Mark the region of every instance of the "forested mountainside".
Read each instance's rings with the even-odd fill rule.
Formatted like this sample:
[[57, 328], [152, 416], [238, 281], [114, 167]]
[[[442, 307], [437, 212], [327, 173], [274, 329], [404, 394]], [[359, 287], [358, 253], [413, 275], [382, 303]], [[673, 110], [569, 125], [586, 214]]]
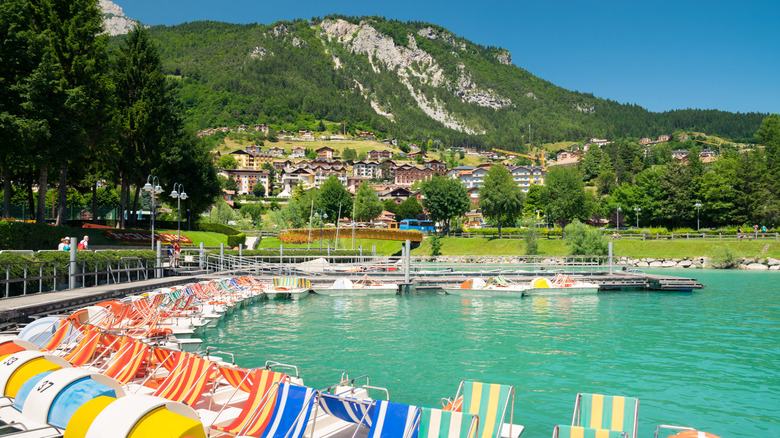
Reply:
[[244, 25], [215, 22], [195, 22], [172, 26], [154, 26], [149, 31], [158, 44], [166, 73], [178, 77], [179, 92], [188, 121], [199, 129], [242, 124], [267, 123], [289, 130], [313, 128], [321, 120], [346, 123], [348, 130], [371, 130], [382, 136], [411, 140], [437, 139], [447, 144], [493, 146], [523, 150], [527, 141], [546, 142], [602, 137], [613, 138], [652, 136], [681, 130], [694, 130], [737, 140], [752, 138], [766, 114], [686, 109], [656, 114], [636, 105], [628, 105], [565, 89], [537, 77], [512, 63], [509, 51], [493, 47], [485, 47], [455, 35], [440, 26], [421, 22], [403, 22], [374, 17], [333, 16], [266, 25], [256, 24]]

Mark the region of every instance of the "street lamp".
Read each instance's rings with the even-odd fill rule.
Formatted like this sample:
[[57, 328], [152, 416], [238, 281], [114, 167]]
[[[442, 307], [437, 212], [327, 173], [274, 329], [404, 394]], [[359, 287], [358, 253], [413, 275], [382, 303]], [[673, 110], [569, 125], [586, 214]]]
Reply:
[[[179, 183], [175, 183], [172, 191], [169, 196], [177, 200], [177, 227], [178, 235], [177, 240], [181, 245], [180, 232], [180, 223], [181, 215], [180, 208], [181, 200], [185, 200], [189, 197], [186, 194], [183, 189], [183, 184]], [[181, 193], [177, 192], [177, 186], [181, 192]]]
[[143, 188], [144, 191], [151, 192], [152, 205], [151, 216], [151, 248], [153, 251], [155, 250], [154, 245], [155, 240], [154, 235], [155, 211], [155, 201], [156, 195], [163, 192], [163, 190], [159, 184], [159, 180], [157, 177], [150, 174], [147, 179], [147, 181]]
[[634, 210], [636, 214], [637, 228], [638, 230], [639, 226], [639, 213], [641, 212], [641, 208], [637, 206], [635, 206], [633, 210]]
[[320, 250], [322, 250], [323, 230], [324, 220], [328, 218], [328, 216], [326, 212], [324, 212], [324, 209], [320, 208], [314, 213], [314, 217], [319, 219], [320, 227]]
[[701, 230], [700, 229], [700, 214], [699, 216], [700, 209], [702, 206], [703, 205], [699, 202], [701, 201], [696, 201], [695, 206], [697, 210], [697, 231]]
[[616, 225], [617, 233], [619, 234], [620, 229], [619, 224], [619, 215], [622, 210], [623, 209], [619, 206], [617, 206], [616, 211]]

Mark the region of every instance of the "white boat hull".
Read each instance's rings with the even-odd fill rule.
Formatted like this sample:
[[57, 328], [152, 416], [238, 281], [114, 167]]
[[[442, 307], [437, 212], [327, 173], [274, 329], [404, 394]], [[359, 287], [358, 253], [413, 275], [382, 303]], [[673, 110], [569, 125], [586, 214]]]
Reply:
[[336, 296], [362, 296], [385, 295], [396, 295], [398, 289], [397, 285], [387, 285], [380, 287], [348, 288], [331, 288], [327, 287], [321, 288], [314, 288], [313, 291], [319, 295]]
[[568, 295], [581, 295], [596, 294], [600, 286], [593, 284], [579, 286], [565, 287], [535, 288], [531, 288], [525, 291], [523, 295], [532, 296], [545, 296]]
[[443, 289], [446, 293], [451, 295], [468, 296], [497, 297], [521, 297], [526, 290], [530, 289], [527, 287], [510, 287], [506, 288], [490, 288], [484, 289], [480, 288], [476, 289], [452, 288], [447, 288]]

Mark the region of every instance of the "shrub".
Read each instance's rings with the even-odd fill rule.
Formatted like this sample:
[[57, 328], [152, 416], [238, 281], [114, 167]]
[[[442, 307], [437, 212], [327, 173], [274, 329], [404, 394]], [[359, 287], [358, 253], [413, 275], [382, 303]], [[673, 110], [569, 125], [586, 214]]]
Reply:
[[217, 223], [208, 223], [202, 222], [197, 224], [200, 231], [214, 232], [224, 234], [229, 236], [234, 235], [240, 234], [240, 231], [226, 225], [221, 224]]
[[569, 244], [570, 255], [592, 255], [599, 256], [608, 254], [608, 242], [606, 237], [599, 229], [590, 229], [584, 224], [575, 219], [571, 224], [567, 225], [564, 231], [565, 237]]
[[535, 228], [527, 228], [524, 233], [525, 247], [525, 255], [536, 255], [539, 253], [538, 248], [538, 234]]
[[228, 235], [227, 239], [227, 243], [228, 247], [233, 248], [235, 248], [242, 244], [245, 244], [246, 240], [246, 235], [244, 232], [234, 235]]
[[729, 245], [720, 245], [713, 248], [711, 256], [711, 263], [714, 268], [719, 269], [728, 269], [737, 267], [739, 265], [740, 259]]
[[430, 255], [434, 257], [436, 256], [440, 256], [441, 254], [441, 250], [442, 244], [441, 239], [439, 235], [433, 235], [433, 236], [429, 238], [431, 250], [431, 254]]

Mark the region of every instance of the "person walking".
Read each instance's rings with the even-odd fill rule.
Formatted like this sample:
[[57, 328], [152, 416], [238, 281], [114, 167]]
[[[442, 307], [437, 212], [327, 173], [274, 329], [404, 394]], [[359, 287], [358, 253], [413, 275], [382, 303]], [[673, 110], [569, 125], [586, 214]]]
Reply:
[[69, 238], [62, 238], [59, 244], [57, 249], [61, 251], [64, 250], [65, 250], [66, 245], [70, 244], [69, 243]]
[[744, 233], [740, 226], [739, 228], [738, 226], [737, 234], [738, 236], [738, 240], [742, 240], [744, 236]]
[[79, 243], [77, 249], [80, 250], [88, 250], [88, 244], [89, 236], [87, 236], [85, 235], [81, 241]]
[[181, 266], [179, 264], [180, 260], [180, 256], [181, 250], [178, 239], [174, 242], [173, 248], [174, 250], [174, 259], [175, 267], [178, 268]]
[[754, 230], [754, 239], [758, 239], [759, 227], [757, 224], [753, 226]]
[[170, 242], [167, 248], [167, 252], [166, 252], [169, 262], [169, 266], [170, 268], [174, 267], [174, 246], [173, 242]]

